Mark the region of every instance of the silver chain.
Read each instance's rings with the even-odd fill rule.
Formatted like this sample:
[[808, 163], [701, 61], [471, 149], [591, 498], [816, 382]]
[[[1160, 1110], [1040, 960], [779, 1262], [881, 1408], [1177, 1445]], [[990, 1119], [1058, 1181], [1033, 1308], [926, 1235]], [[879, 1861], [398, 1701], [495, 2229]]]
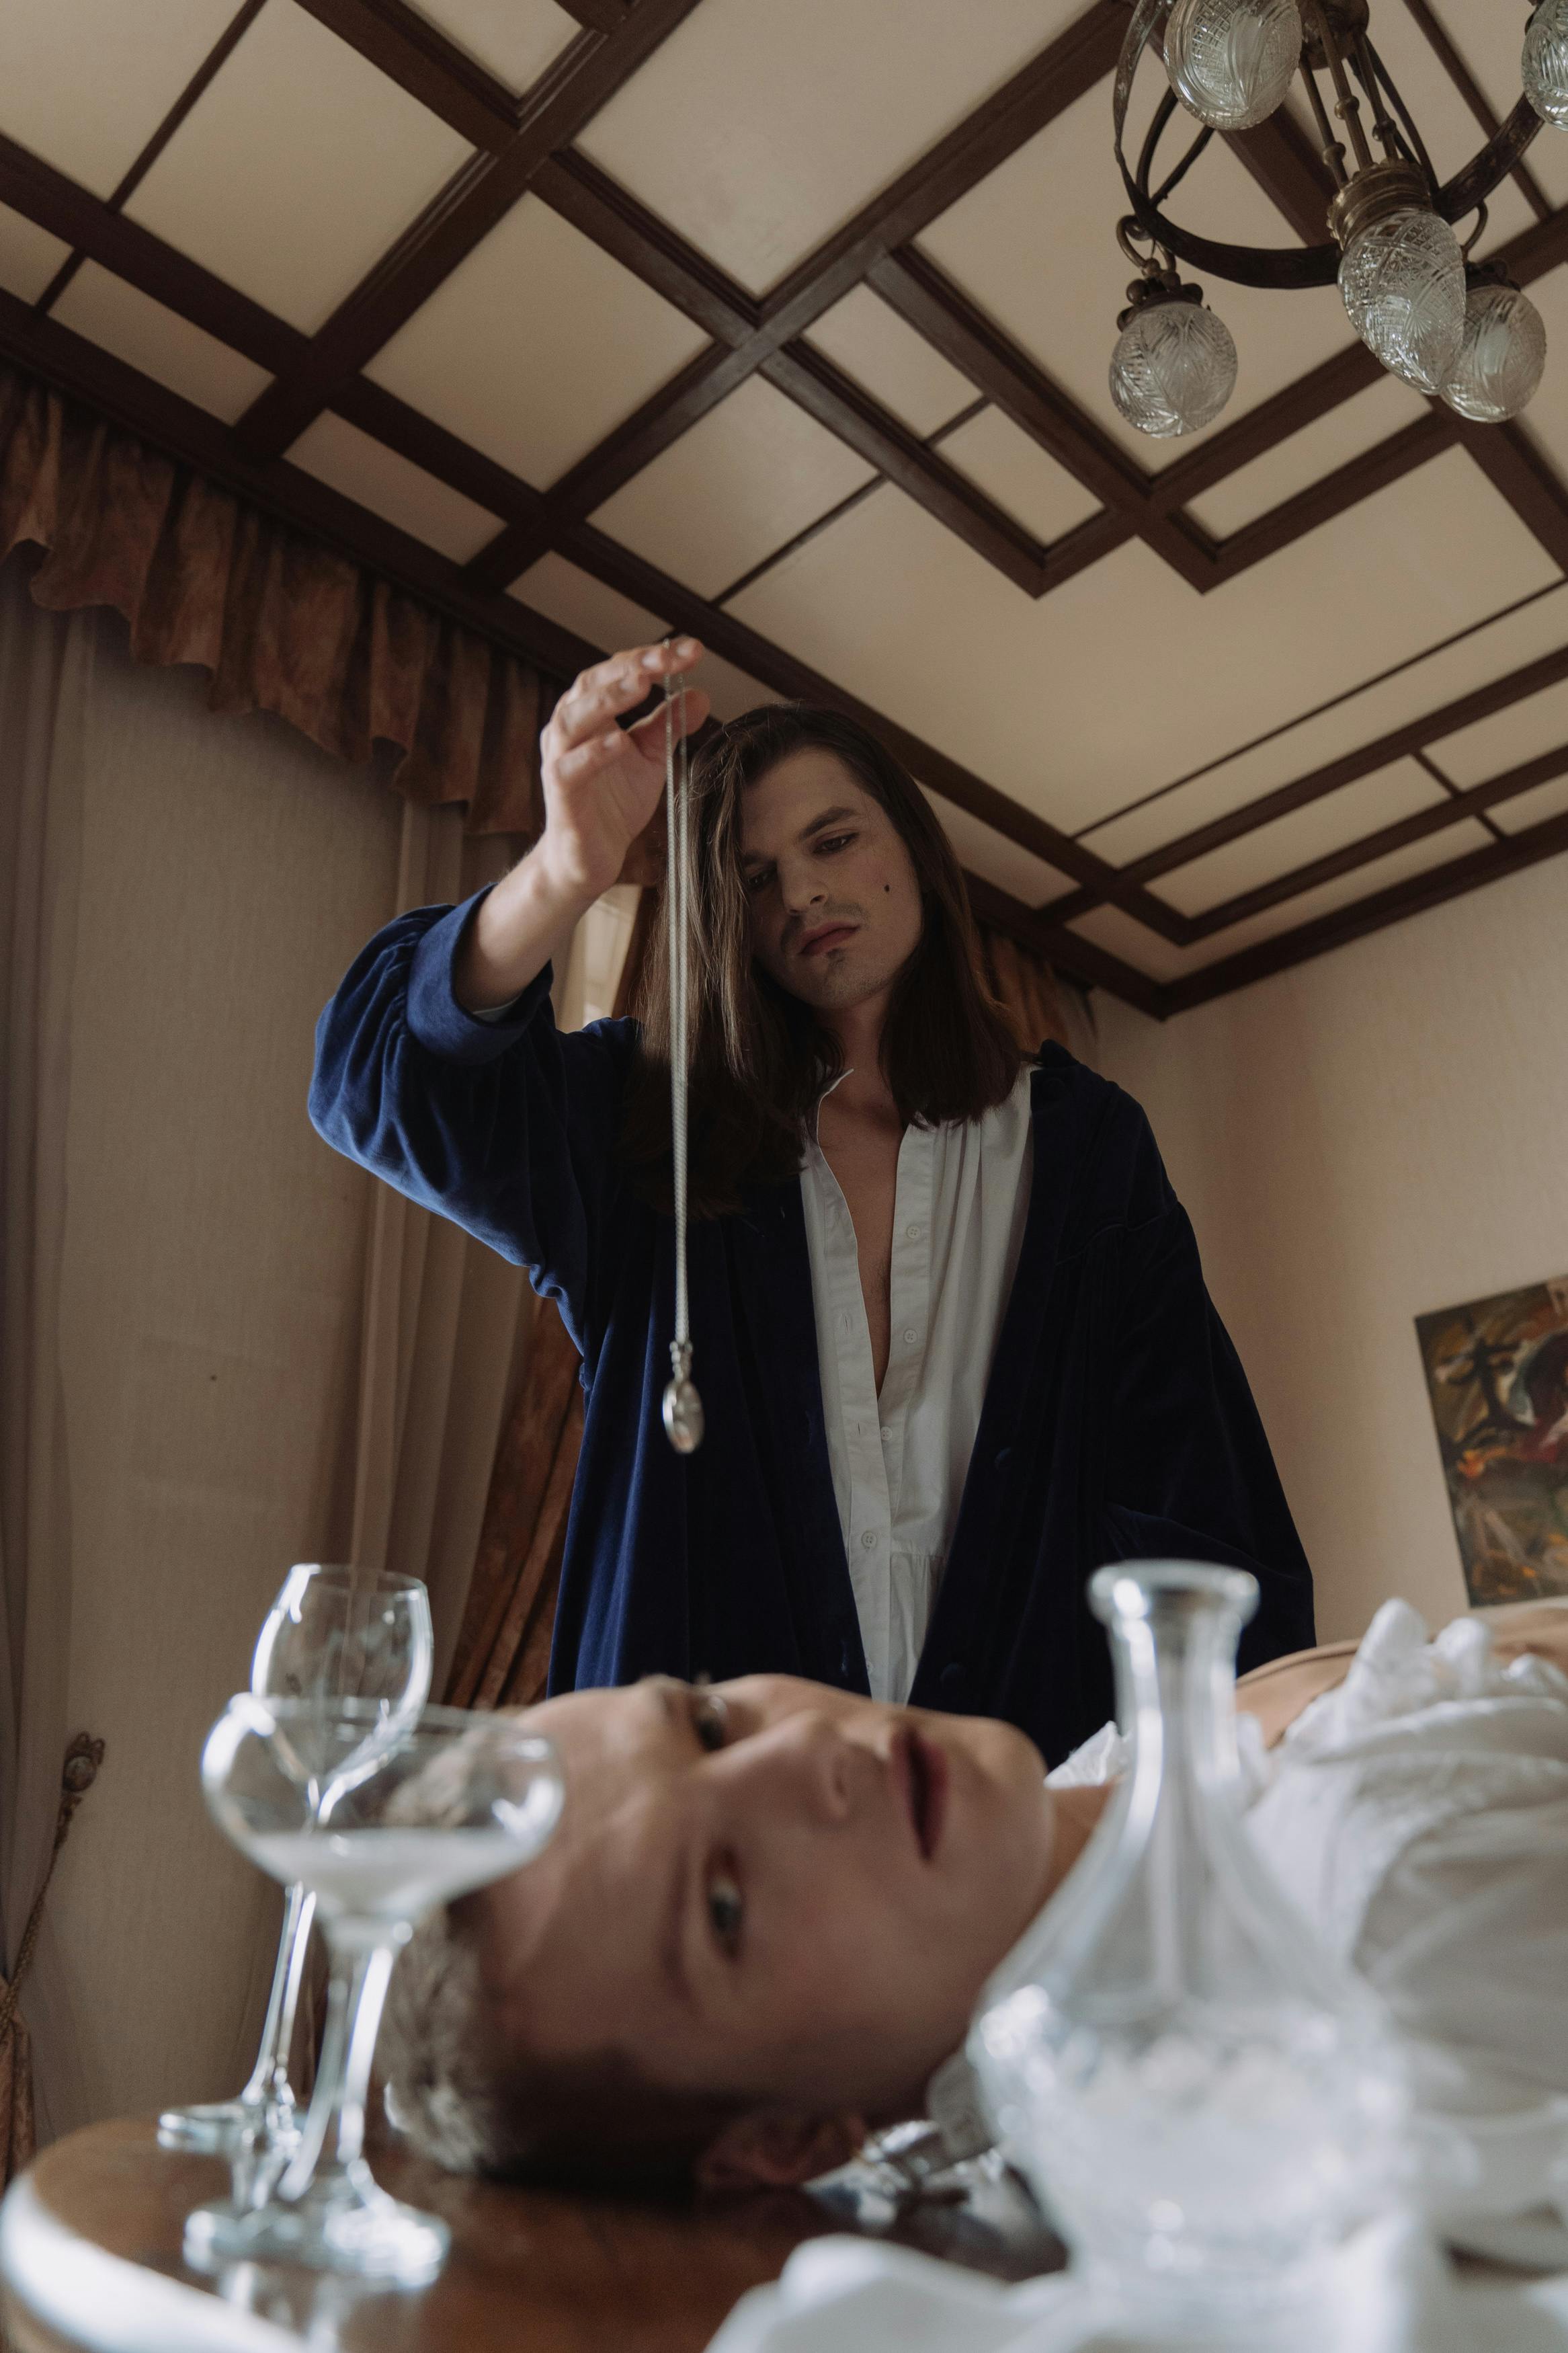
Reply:
[[[692, 1358], [688, 1286], [688, 1140], [689, 909], [691, 898], [689, 754], [685, 726], [685, 677], [681, 674], [664, 681], [670, 1087], [675, 1237], [675, 1324], [670, 1352], [672, 1377], [663, 1395], [663, 1420], [671, 1443], [679, 1453], [690, 1453], [701, 1443], [704, 1412], [690, 1377]], [[679, 696], [681, 723], [678, 740], [675, 721]]]

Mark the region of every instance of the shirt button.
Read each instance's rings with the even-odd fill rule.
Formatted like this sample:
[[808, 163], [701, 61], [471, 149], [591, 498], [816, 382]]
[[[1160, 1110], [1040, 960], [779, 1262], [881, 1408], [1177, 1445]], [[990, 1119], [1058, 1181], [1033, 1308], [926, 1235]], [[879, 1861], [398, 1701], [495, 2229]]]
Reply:
[[882, 1440], [887, 1443], [891, 1440], [893, 1434], [890, 1426], [882, 1426], [879, 1434]]
[[907, 1344], [913, 1345], [919, 1339], [919, 1334], [916, 1327], [905, 1327], [902, 1337]]
[[906, 1229], [907, 1238], [912, 1240], [918, 1240], [921, 1236], [922, 1229], [919, 1223], [911, 1223]]
[[861, 1536], [861, 1544], [863, 1548], [868, 1550], [875, 1548], [877, 1542], [875, 1532], [866, 1530]]

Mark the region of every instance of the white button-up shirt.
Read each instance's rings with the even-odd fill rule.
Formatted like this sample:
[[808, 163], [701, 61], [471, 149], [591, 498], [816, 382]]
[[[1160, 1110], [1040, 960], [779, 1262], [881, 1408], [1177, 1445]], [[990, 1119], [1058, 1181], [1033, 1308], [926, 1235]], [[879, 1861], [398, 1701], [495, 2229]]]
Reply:
[[1029, 1066], [1007, 1098], [977, 1121], [906, 1129], [899, 1155], [890, 1261], [890, 1347], [887, 1373], [879, 1398], [852, 1219], [841, 1188], [813, 1133], [801, 1176], [829, 1458], [872, 1697], [902, 1702], [909, 1694], [955, 1524], [997, 1339], [1026, 1219], [1032, 1166]]

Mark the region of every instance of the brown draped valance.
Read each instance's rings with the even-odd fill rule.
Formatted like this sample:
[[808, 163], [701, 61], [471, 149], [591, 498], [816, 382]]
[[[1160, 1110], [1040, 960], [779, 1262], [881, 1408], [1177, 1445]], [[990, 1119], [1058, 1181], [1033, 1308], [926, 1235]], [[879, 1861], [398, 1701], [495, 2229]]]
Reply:
[[393, 786], [418, 804], [466, 803], [468, 831], [531, 836], [541, 821], [537, 762], [542, 695], [553, 692], [529, 666], [378, 577], [259, 511], [20, 372], [0, 364], [0, 560], [25, 541], [48, 551], [30, 583], [35, 602], [56, 611], [107, 603], [127, 618], [134, 659], [159, 666], [196, 662], [211, 672], [210, 706], [224, 712], [264, 710], [282, 717], [331, 754], [363, 765], [379, 741], [398, 748]]

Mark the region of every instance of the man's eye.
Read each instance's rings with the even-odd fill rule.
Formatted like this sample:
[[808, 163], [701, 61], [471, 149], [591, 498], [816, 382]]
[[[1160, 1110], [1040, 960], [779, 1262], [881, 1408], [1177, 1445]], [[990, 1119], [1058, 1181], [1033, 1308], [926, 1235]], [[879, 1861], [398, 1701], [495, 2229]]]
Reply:
[[771, 870], [757, 870], [745, 876], [743, 887], [749, 895], [758, 895], [771, 880]]
[[693, 1694], [692, 1712], [693, 1728], [700, 1745], [710, 1752], [722, 1749], [727, 1742], [729, 1728], [728, 1710], [724, 1700], [717, 1694], [700, 1690]]
[[743, 1898], [738, 1883], [729, 1872], [720, 1871], [709, 1882], [708, 1905], [710, 1922], [717, 1940], [731, 1958], [739, 1954], [744, 1916]]
[[819, 840], [817, 847], [819, 850], [832, 853], [849, 846], [857, 838], [852, 832]]

